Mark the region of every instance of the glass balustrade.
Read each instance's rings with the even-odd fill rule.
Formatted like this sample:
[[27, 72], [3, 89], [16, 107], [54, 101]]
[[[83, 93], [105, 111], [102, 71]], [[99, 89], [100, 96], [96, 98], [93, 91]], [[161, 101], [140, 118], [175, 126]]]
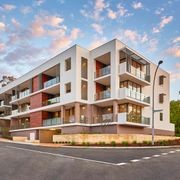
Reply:
[[48, 81], [44, 82], [44, 88], [46, 88], [54, 85], [58, 83], [59, 83], [60, 78], [59, 77], [55, 77], [57, 78], [54, 78]]
[[107, 66], [105, 67], [101, 69], [100, 68], [98, 72], [96, 72], [96, 78], [101, 77], [107, 75], [111, 73], [111, 66]]
[[96, 93], [95, 98], [96, 100], [100, 100], [110, 98], [111, 96], [111, 91], [109, 90], [104, 90], [106, 91], [102, 91], [98, 93]]
[[49, 126], [58, 125], [62, 124], [61, 120], [58, 116], [57, 118], [54, 118], [43, 120], [43, 126]]

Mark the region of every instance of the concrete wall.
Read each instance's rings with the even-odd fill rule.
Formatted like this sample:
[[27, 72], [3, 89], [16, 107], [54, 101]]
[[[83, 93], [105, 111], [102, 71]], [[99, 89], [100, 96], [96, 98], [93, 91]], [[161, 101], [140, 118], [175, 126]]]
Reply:
[[[53, 138], [53, 142], [73, 142], [73, 141], [77, 143], [81, 143], [86, 142], [92, 143], [92, 144], [101, 142], [110, 143], [113, 141], [114, 141], [117, 143], [121, 143], [124, 141], [128, 141], [126, 142], [132, 143], [133, 141], [140, 142], [147, 141], [151, 141], [151, 135], [130, 134], [121, 134], [123, 135], [117, 134], [71, 134], [67, 135], [54, 135]], [[180, 138], [168, 136], [155, 136], [155, 141], [162, 140], [169, 140], [178, 139]]]

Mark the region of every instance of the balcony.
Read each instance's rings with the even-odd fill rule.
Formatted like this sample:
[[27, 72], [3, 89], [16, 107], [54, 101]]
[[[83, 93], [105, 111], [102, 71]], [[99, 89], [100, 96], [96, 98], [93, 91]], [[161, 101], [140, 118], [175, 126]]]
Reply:
[[119, 98], [125, 101], [129, 101], [135, 103], [135, 102], [140, 105], [144, 105], [146, 106], [150, 105], [150, 97], [147, 97], [143, 94], [124, 87], [125, 88], [120, 88], [119, 91]]
[[60, 101], [60, 97], [56, 97], [54, 98], [53, 98], [43, 102], [43, 106], [51, 105], [57, 103], [61, 102]]
[[125, 112], [126, 113], [119, 113], [118, 116], [118, 120], [117, 118], [118, 124], [123, 125], [129, 125], [136, 126], [145, 127], [150, 126], [150, 118], [146, 117], [144, 117], [140, 115], [129, 114]]
[[137, 69], [130, 65], [125, 62], [120, 64], [119, 65], [119, 75], [121, 75], [121, 79], [122, 81], [130, 79], [129, 80], [139, 83], [137, 84], [139, 84], [143, 86], [148, 85], [150, 85], [150, 75], [145, 74], [144, 72], [139, 70], [140, 69]]
[[12, 115], [17, 115], [19, 112], [17, 108], [16, 110], [12, 110]]
[[0, 101], [0, 107], [5, 105], [4, 102], [5, 101]]
[[111, 66], [109, 66], [111, 65], [107, 66], [101, 69], [99, 69], [99, 71], [95, 73], [95, 78], [97, 78], [105, 76], [110, 74], [111, 72]]
[[43, 126], [49, 126], [58, 125], [62, 124], [61, 118], [57, 117], [59, 118], [55, 118], [43, 120]]
[[103, 123], [101, 124], [106, 123], [114, 122], [113, 121], [113, 114], [111, 113], [107, 113], [109, 114], [104, 114], [93, 117], [93, 122], [92, 123], [94, 124], [99, 123]]
[[29, 95], [30, 93], [30, 89], [28, 89], [19, 93], [19, 98], [23, 98]]
[[18, 99], [17, 96], [18, 95], [14, 95], [12, 96], [11, 97], [11, 101], [14, 101]]
[[95, 98], [95, 100], [101, 100], [106, 99], [111, 97], [111, 91], [109, 90], [104, 90], [106, 91], [102, 91], [98, 93], [96, 93]]
[[56, 84], [60, 82], [60, 78], [58, 77], [56, 77], [48, 81], [44, 82], [44, 88], [47, 88]]
[[18, 124], [20, 125], [15, 125], [10, 128], [12, 130], [21, 129], [30, 128], [30, 122], [25, 122], [27, 123]]

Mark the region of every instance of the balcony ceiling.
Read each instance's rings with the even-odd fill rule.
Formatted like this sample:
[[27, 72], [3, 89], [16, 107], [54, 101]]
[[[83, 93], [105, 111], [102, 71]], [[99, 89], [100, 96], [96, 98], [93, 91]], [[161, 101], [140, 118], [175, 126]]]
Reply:
[[96, 60], [106, 65], [109, 65], [110, 63], [110, 52], [109, 52], [105, 54], [96, 58], [95, 60]]

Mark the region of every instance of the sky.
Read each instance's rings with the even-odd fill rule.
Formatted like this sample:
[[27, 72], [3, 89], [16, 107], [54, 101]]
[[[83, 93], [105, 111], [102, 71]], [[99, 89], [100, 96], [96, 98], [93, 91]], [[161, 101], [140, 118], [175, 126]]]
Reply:
[[137, 51], [151, 61], [155, 63], [162, 59], [164, 62], [161, 67], [171, 74], [170, 88], [171, 92], [171, 99], [180, 99], [179, 93], [180, 89], [180, 13], [179, 9], [180, 5], [180, 0], [130, 0], [0, 0], [0, 78], [4, 75], [12, 75], [17, 78], [51, 58], [71, 46], [77, 44], [90, 50], [112, 39], [117, 38], [129, 46]]

